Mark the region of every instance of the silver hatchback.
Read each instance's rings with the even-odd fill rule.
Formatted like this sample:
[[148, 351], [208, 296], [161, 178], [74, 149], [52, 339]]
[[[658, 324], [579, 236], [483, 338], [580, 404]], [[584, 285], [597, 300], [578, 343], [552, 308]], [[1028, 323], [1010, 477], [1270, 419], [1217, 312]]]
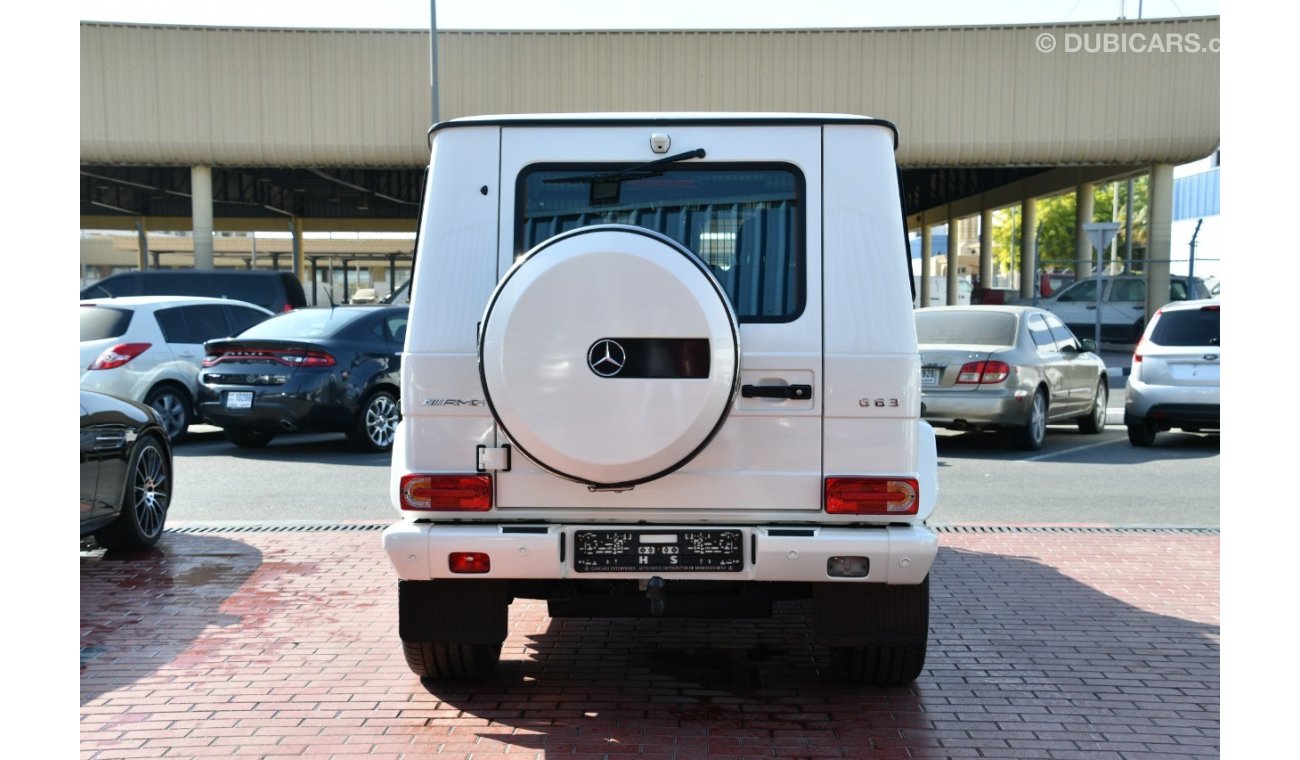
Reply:
[[1095, 353], [1094, 341], [1078, 339], [1054, 314], [1038, 308], [1019, 306], [928, 307], [914, 311], [922, 369], [923, 418], [935, 426], [961, 430], [1008, 430], [1017, 449], [1036, 450], [1042, 447], [1048, 423], [1074, 422], [1083, 433], [1100, 433], [1105, 427], [1108, 385], [1105, 363]]

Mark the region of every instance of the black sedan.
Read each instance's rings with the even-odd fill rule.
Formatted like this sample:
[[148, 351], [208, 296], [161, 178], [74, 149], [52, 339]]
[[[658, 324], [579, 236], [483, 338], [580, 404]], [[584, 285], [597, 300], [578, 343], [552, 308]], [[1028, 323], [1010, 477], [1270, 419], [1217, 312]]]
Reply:
[[406, 330], [408, 307], [350, 306], [294, 310], [252, 326], [236, 337], [208, 341], [198, 385], [198, 415], [203, 421], [223, 428], [227, 439], [241, 447], [263, 447], [277, 434], [301, 432], [343, 432], [364, 452], [390, 451], [400, 417], [399, 398], [400, 355]]
[[155, 411], [145, 405], [82, 389], [80, 393], [81, 536], [93, 534], [99, 545], [110, 550], [142, 549], [154, 545], [162, 534], [172, 492], [172, 456], [168, 436]]

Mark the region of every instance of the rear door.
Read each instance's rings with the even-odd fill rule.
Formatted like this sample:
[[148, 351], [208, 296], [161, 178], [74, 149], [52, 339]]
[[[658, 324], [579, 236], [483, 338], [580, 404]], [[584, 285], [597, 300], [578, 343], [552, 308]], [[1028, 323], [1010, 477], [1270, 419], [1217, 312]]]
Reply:
[[1180, 309], [1161, 312], [1149, 335], [1141, 345], [1142, 362], [1141, 375], [1143, 382], [1155, 385], [1169, 385], [1183, 387], [1216, 388], [1220, 385], [1221, 352], [1220, 343], [1219, 304], [1212, 304], [1196, 309]]
[[[677, 125], [668, 127], [577, 127], [505, 128], [502, 133], [501, 174], [502, 202], [498, 278], [504, 276], [522, 254], [560, 233], [597, 224], [626, 224], [663, 234], [694, 253], [725, 292], [737, 317], [740, 354], [739, 386], [785, 386], [795, 398], [736, 395], [727, 416], [711, 440], [679, 470], [615, 494], [560, 478], [518, 455], [509, 471], [496, 473], [497, 505], [499, 509], [774, 510], [821, 510], [822, 413], [821, 200], [821, 131], [819, 127]], [[701, 148], [707, 157], [674, 161], [618, 175], [623, 169]], [[660, 156], [650, 151], [651, 133], [669, 133], [671, 149]], [[576, 349], [587, 362], [586, 343]], [[497, 444], [510, 443], [498, 430]]]

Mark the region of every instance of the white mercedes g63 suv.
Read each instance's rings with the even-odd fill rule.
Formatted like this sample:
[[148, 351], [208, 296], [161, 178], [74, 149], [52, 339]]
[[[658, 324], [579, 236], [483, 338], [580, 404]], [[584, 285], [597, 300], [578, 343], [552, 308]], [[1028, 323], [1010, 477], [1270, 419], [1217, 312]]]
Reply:
[[814, 640], [830, 649], [837, 675], [863, 685], [898, 685], [915, 679], [923, 667], [928, 633], [928, 575], [937, 551], [937, 537], [925, 524], [938, 496], [934, 431], [920, 418], [920, 373], [893, 124], [860, 116], [792, 114], [593, 114], [478, 117], [439, 123], [429, 132], [432, 152], [419, 232], [401, 379], [402, 420], [393, 450], [390, 497], [404, 519], [384, 532], [384, 546], [399, 577], [399, 631], [408, 664], [422, 679], [474, 678], [496, 666], [514, 598], [546, 599], [551, 617], [764, 617], [778, 600], [810, 599]]

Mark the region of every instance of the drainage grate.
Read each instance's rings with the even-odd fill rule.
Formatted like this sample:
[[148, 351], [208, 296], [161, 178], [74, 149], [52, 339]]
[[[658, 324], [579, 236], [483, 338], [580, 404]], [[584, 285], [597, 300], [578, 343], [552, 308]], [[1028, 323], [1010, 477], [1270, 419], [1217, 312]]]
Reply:
[[[936, 533], [963, 534], [1017, 534], [1034, 533], [1057, 534], [1085, 534], [1130, 533], [1192, 535], [1220, 535], [1220, 528], [1141, 526], [1051, 526], [1013, 525], [931, 525]], [[185, 534], [233, 533], [328, 532], [359, 532], [382, 531], [392, 523], [374, 524], [319, 523], [197, 523], [167, 529], [166, 533]]]

